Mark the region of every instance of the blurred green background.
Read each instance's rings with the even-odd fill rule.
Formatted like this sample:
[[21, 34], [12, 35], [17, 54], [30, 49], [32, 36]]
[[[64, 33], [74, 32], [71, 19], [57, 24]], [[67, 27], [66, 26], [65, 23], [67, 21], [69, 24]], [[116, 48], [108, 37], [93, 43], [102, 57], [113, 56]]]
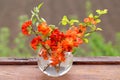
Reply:
[[[75, 49], [76, 53], [75, 51], [74, 56], [120, 56], [120, 32], [119, 16], [118, 14], [120, 13], [119, 4], [120, 6], [119, 0], [113, 1], [115, 2], [108, 0], [104, 1], [96, 0], [65, 0], [67, 1], [61, 0], [38, 0], [34, 1], [32, 0], [28, 1], [28, 0], [23, 1], [19, 1], [22, 3], [18, 3], [20, 2], [15, 0], [8, 1], [10, 0], [1, 0], [0, 3], [2, 10], [1, 8], [0, 19], [0, 57], [22, 57], [24, 58], [29, 57], [33, 57], [35, 56], [37, 52], [35, 52], [30, 48], [29, 43], [31, 39], [32, 38], [28, 38], [22, 35], [21, 30], [21, 24], [29, 18], [28, 16], [31, 15], [30, 12], [30, 11], [33, 7], [37, 5], [41, 2], [45, 2], [44, 3], [45, 6], [41, 9], [41, 13], [40, 15], [46, 18], [47, 21], [48, 19], [48, 23], [57, 24], [58, 24], [63, 15], [67, 15], [71, 18], [80, 18], [81, 20], [85, 17], [90, 13], [95, 11], [95, 9], [103, 9], [107, 8], [109, 11], [109, 13], [102, 18], [102, 23], [98, 25], [103, 28], [103, 31], [101, 32], [92, 34], [89, 39], [89, 43], [81, 45], [79, 48]], [[115, 11], [111, 10], [114, 9]], [[12, 5], [15, 4], [14, 6]]]

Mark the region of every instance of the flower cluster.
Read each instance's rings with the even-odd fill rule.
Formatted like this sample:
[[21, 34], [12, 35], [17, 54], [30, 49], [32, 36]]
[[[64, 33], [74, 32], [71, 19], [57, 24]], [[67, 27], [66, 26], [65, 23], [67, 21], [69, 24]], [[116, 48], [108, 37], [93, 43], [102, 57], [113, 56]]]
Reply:
[[22, 33], [25, 35], [29, 35], [30, 34], [28, 29], [30, 29], [28, 28], [32, 25], [32, 21], [29, 21], [25, 22], [22, 26]]
[[22, 26], [22, 33], [27, 36], [34, 34], [35, 36], [32, 40], [30, 44], [31, 46], [34, 50], [38, 50], [41, 46], [41, 52], [37, 53], [46, 60], [50, 59], [51, 61], [50, 65], [55, 66], [66, 60], [64, 52], [73, 52], [74, 48], [79, 46], [81, 44], [85, 42], [88, 42], [88, 39], [85, 37], [87, 37], [93, 32], [100, 30], [102, 30], [101, 28], [97, 28], [96, 26], [101, 20], [99, 18], [102, 14], [106, 14], [107, 12], [107, 10], [96, 10], [97, 14], [97, 15], [90, 14], [89, 17], [85, 18], [82, 23], [79, 20], [75, 19], [68, 19], [67, 16], [64, 16], [61, 21], [61, 25], [65, 26], [68, 25], [70, 26], [69, 29], [63, 32], [64, 31], [60, 31], [60, 29], [54, 25], [48, 25], [46, 21], [42, 18], [39, 17], [38, 12], [39, 14], [39, 9], [42, 5], [41, 3], [39, 6], [34, 8], [34, 11], [32, 11], [32, 15], [31, 20], [24, 22]]

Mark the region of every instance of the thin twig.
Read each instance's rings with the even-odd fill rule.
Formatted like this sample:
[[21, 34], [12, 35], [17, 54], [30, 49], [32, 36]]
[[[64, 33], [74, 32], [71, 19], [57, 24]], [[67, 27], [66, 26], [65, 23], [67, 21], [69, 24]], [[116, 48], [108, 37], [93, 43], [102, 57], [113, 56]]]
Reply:
[[33, 27], [33, 25], [30, 27], [33, 29], [31, 29], [35, 34], [37, 37], [38, 35], [35, 31]]
[[60, 64], [62, 63], [59, 63], [58, 66], [55, 66], [55, 69], [58, 74], [60, 70]]
[[58, 73], [60, 70], [61, 61], [58, 65]]
[[43, 44], [42, 46], [43, 48], [47, 50], [47, 52], [49, 55], [50, 57], [51, 55], [50, 51], [49, 53], [49, 49], [47, 49]]
[[44, 69], [43, 71], [46, 71], [49, 66], [51, 65], [49, 63]]

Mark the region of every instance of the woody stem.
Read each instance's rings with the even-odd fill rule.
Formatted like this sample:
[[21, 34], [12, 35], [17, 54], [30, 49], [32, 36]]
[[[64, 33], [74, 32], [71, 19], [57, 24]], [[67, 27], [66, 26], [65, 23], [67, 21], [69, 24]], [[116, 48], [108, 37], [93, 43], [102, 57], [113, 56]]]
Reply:
[[47, 49], [43, 44], [42, 46], [43, 48], [47, 50], [47, 52], [49, 55], [50, 57], [51, 55], [50, 51], [49, 53], [49, 49]]
[[60, 64], [62, 63], [59, 63], [59, 64], [55, 66], [56, 71], [59, 72], [60, 70]]
[[33, 31], [36, 36], [38, 36], [38, 35], [35, 31], [32, 25], [31, 28], [32, 32]]
[[43, 71], [47, 71], [46, 70], [50, 65], [49, 63], [44, 69]]

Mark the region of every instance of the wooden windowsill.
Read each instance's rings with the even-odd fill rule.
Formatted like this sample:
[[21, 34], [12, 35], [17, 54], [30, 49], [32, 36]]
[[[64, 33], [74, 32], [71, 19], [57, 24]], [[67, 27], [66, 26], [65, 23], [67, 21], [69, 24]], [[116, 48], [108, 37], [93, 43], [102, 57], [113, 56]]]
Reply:
[[120, 80], [120, 57], [75, 57], [74, 60], [73, 66], [69, 72], [66, 75], [56, 78], [49, 77], [42, 73], [39, 69], [37, 65], [37, 59], [35, 58], [22, 59], [18, 58], [0, 58], [0, 80]]

